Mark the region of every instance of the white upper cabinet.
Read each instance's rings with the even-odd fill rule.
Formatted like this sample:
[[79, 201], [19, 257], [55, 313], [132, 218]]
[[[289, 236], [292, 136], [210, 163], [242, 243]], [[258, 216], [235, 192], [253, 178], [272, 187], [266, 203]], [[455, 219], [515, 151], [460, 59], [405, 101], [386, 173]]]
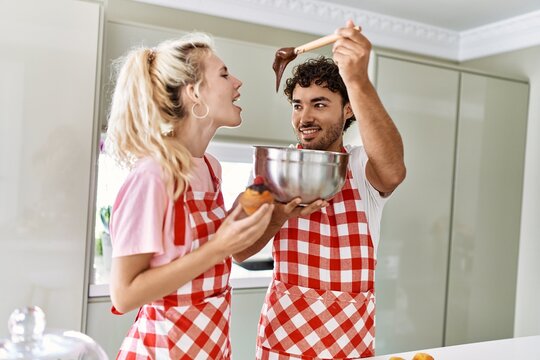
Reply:
[[377, 354], [441, 346], [443, 336], [445, 297], [452, 190], [459, 76], [457, 71], [384, 57], [378, 57], [377, 70], [377, 88], [383, 103], [401, 133], [404, 145], [407, 177], [395, 192], [385, 207], [381, 227], [381, 239], [377, 254], [378, 260], [376, 275], [377, 310], [376, 323]]
[[[292, 108], [282, 91], [287, 78], [296, 64], [310, 57], [318, 57], [318, 53], [302, 54], [288, 65], [283, 75], [279, 92], [275, 92], [275, 72], [271, 69], [277, 47], [218, 37], [216, 33], [214, 39], [217, 52], [227, 66], [231, 74], [240, 79], [244, 83], [240, 89], [241, 98], [237, 105], [242, 106], [242, 125], [235, 128], [223, 128], [218, 130], [217, 137], [223, 140], [236, 141], [253, 144], [267, 143], [286, 144], [295, 143], [295, 138], [291, 123], [291, 114]], [[187, 32], [178, 30], [159, 28], [111, 21], [106, 24], [106, 46], [104, 51], [102, 106], [101, 112], [102, 124], [106, 124], [106, 114], [110, 105], [110, 95], [114, 84], [110, 76], [112, 61], [125, 54], [129, 49], [138, 46], [154, 46], [162, 41], [180, 37]]]
[[513, 337], [514, 313], [527, 113], [528, 85], [522, 82], [466, 72], [458, 68], [384, 56], [378, 56], [377, 88], [383, 102], [403, 136], [407, 177], [388, 203], [383, 216], [376, 277], [377, 306], [377, 354]]
[[463, 73], [461, 81], [459, 122], [452, 235], [451, 245], [447, 321], [445, 345], [513, 337], [513, 332], [520, 224], [528, 100], [528, 85], [520, 82], [473, 74]]
[[[94, 114], [101, 8], [99, 4], [84, 1], [64, 0], [19, 0], [0, 2], [0, 245], [0, 282], [1, 286], [0, 323], [5, 325], [10, 314], [17, 306], [38, 305], [46, 312], [48, 327], [79, 330], [81, 326], [86, 263], [85, 264], [91, 164], [93, 148]], [[0, 337], [7, 336], [7, 326], [0, 326]]]

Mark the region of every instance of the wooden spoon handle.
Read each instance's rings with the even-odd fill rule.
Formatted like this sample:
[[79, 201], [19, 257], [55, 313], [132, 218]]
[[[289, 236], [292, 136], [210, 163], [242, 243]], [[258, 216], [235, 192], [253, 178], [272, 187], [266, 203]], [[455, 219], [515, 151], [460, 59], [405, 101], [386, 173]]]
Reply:
[[[336, 34], [331, 34], [312, 41], [303, 45], [296, 47], [294, 51], [295, 51], [296, 54], [300, 54], [306, 52], [328, 45], [338, 40], [341, 36]], [[359, 30], [361, 29], [357, 26], [353, 29]]]

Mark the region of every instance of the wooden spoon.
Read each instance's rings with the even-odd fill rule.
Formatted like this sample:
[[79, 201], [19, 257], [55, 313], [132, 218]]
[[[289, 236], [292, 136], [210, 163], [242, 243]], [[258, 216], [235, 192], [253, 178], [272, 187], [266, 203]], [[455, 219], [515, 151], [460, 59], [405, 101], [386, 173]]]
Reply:
[[[331, 34], [318, 39], [317, 39], [295, 48], [291, 47], [280, 48], [276, 52], [274, 61], [272, 67], [276, 75], [276, 93], [279, 89], [280, 81], [286, 66], [300, 54], [306, 52], [328, 45], [338, 40], [342, 36], [335, 34]], [[353, 28], [359, 30], [361, 29], [357, 26]]]

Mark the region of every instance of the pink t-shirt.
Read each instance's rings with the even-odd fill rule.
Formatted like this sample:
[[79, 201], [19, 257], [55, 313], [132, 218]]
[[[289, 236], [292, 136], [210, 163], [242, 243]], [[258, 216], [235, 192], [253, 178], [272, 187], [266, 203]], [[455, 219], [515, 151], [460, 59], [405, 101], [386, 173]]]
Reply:
[[[120, 189], [113, 207], [110, 225], [111, 239], [113, 247], [113, 257], [119, 257], [145, 253], [154, 253], [149, 266], [154, 267], [166, 264], [188, 252], [192, 239], [191, 230], [186, 218], [186, 234], [181, 246], [174, 245], [174, 201], [168, 197], [165, 184], [162, 178], [161, 165], [149, 157], [138, 161]], [[215, 191], [211, 176], [204, 158], [193, 158], [193, 169], [190, 184], [193, 191]], [[205, 154], [217, 178], [221, 180], [221, 166], [215, 158], [209, 154]]]

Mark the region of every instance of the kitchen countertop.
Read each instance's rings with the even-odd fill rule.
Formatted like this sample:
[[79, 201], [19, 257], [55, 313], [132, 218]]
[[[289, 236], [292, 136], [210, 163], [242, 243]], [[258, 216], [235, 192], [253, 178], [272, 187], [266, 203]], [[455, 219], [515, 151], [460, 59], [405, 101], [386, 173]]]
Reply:
[[[267, 288], [270, 283], [272, 276], [272, 270], [248, 270], [243, 268], [238, 265], [233, 263], [230, 280], [231, 285], [233, 289], [262, 288]], [[97, 284], [91, 284], [89, 290], [89, 297], [109, 297], [109, 287], [107, 279], [103, 279], [103, 283]]]
[[424, 352], [433, 356], [435, 360], [507, 360], [530, 359], [540, 359], [540, 336], [530, 336], [528, 337], [523, 337], [499, 340], [444, 347], [393, 354], [384, 355], [367, 358], [363, 360], [387, 360], [393, 356], [397, 356], [407, 360], [411, 360], [416, 352]]

